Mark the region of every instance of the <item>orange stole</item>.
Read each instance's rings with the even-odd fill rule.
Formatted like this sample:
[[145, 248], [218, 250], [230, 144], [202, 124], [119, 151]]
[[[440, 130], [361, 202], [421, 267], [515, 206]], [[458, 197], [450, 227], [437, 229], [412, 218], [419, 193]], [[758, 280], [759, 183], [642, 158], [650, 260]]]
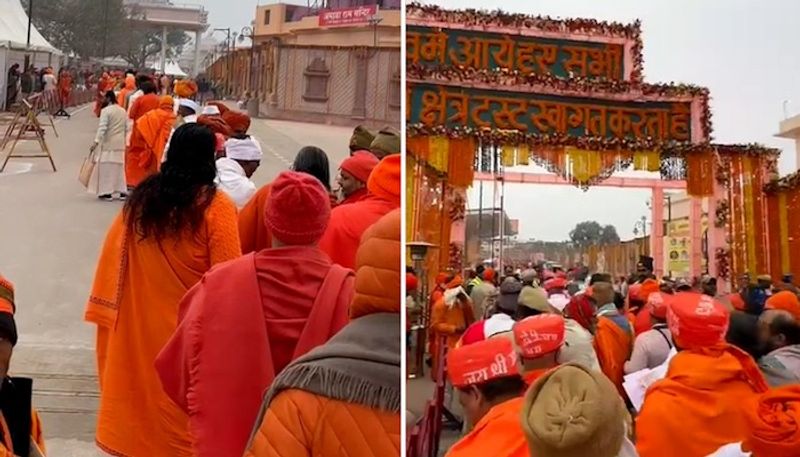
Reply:
[[529, 449], [521, 426], [520, 419], [524, 398], [518, 397], [495, 406], [484, 416], [468, 434], [451, 447], [445, 457], [477, 457], [481, 456], [504, 457], [529, 457]]
[[212, 265], [238, 257], [240, 249], [236, 227], [236, 208], [227, 196], [218, 191], [206, 212], [204, 223], [195, 237], [189, 234], [169, 238], [159, 243], [153, 239], [142, 240], [127, 236], [122, 216], [117, 217], [111, 227], [100, 257], [91, 296], [86, 308], [85, 320], [97, 325], [98, 376], [101, 388], [96, 437], [97, 445], [110, 454], [128, 456], [151, 455], [188, 456], [193, 455], [187, 415], [165, 395], [154, 366], [155, 358], [177, 327], [178, 305], [184, 295]]
[[266, 203], [270, 194], [270, 183], [260, 188], [251, 198], [239, 213], [239, 231], [242, 253], [246, 254], [251, 252], [255, 252], [272, 247], [271, 235], [264, 221], [264, 214]]
[[724, 344], [718, 347], [679, 352], [671, 361], [666, 378], [651, 385], [647, 392], [641, 412], [636, 421], [637, 449], [640, 457], [688, 456], [706, 456], [726, 444], [744, 441], [750, 435], [745, 418], [745, 408], [768, 388], [752, 357], [737, 348]]
[[624, 391], [622, 387], [624, 372], [624, 364], [629, 358], [631, 354], [633, 343], [633, 339], [632, 334], [621, 329], [618, 325], [608, 318], [602, 317], [598, 319], [598, 323], [594, 341], [595, 348], [602, 371], [617, 387], [620, 393], [624, 395]]

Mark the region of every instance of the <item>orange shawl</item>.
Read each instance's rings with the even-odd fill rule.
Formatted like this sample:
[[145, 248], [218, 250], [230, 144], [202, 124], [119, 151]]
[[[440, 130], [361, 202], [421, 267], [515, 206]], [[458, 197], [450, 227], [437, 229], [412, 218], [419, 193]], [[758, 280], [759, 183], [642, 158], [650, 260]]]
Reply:
[[264, 213], [267, 201], [270, 194], [270, 183], [262, 187], [254, 194], [246, 205], [241, 210], [239, 214], [239, 230], [242, 252], [246, 254], [252, 252], [257, 252], [263, 249], [272, 247], [271, 235], [264, 221], [265, 216]]
[[481, 456], [504, 457], [529, 457], [529, 449], [520, 420], [524, 398], [518, 397], [495, 406], [483, 417], [479, 420], [473, 430], [452, 446], [445, 457], [477, 457]]
[[621, 394], [624, 392], [622, 385], [624, 373], [624, 364], [630, 357], [633, 345], [633, 337], [631, 333], [625, 331], [611, 319], [606, 317], [599, 317], [594, 342], [596, 352], [602, 371], [617, 387]]
[[221, 192], [217, 192], [204, 217], [204, 223], [196, 235], [190, 234], [158, 241], [129, 236], [122, 214], [118, 215], [108, 232], [99, 260], [90, 298], [86, 307], [85, 320], [97, 325], [96, 351], [100, 392], [96, 437], [97, 445], [112, 455], [167, 455], [179, 457], [192, 455], [192, 441], [188, 431], [188, 417], [165, 394], [154, 368], [155, 357], [177, 328], [178, 304], [183, 296], [212, 265], [238, 257], [240, 253], [236, 220], [236, 206]]
[[176, 116], [171, 107], [167, 108], [160, 108], [149, 112], [136, 121], [136, 128], [139, 132], [146, 146], [145, 151], [139, 154], [138, 161], [138, 166], [145, 170], [145, 176], [157, 171], [162, 160], [163, 154], [173, 126]]
[[705, 456], [712, 453], [724, 445], [743, 441], [748, 437], [748, 427], [745, 418], [746, 405], [769, 388], [752, 358], [744, 352], [725, 343], [719, 346], [680, 352], [672, 358], [666, 378], [653, 384], [647, 391], [644, 403], [636, 424], [637, 438], [637, 450], [640, 457], [685, 456]]

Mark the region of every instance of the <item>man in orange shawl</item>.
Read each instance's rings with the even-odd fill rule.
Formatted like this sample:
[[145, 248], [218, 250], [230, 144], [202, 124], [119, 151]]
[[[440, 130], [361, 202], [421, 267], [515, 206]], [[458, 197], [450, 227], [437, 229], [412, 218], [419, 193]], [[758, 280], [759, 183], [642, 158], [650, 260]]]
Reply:
[[672, 358], [665, 378], [651, 385], [647, 391], [644, 403], [636, 424], [637, 448], [640, 457], [687, 456], [706, 456], [726, 444], [739, 442], [747, 438], [749, 428], [745, 419], [745, 405], [767, 390], [767, 385], [755, 362], [747, 353], [726, 343], [724, 339], [729, 323], [729, 311], [720, 303], [708, 296], [692, 292], [684, 292], [676, 295], [667, 310], [667, 320], [678, 354]]
[[[128, 176], [127, 181], [129, 185], [136, 185], [148, 176], [156, 172], [161, 164], [165, 148], [171, 133], [176, 117], [173, 111], [173, 100], [171, 96], [162, 96], [158, 108], [148, 112], [136, 120], [131, 139], [131, 147], [126, 157], [126, 171]], [[134, 143], [137, 147], [133, 147]]]
[[[277, 375], [292, 361], [325, 342], [348, 323], [348, 305], [353, 297], [353, 272], [334, 264], [316, 245], [330, 218], [330, 205], [326, 189], [314, 178], [304, 173], [284, 172], [275, 180], [266, 208], [265, 220], [272, 230], [276, 247], [242, 257], [210, 272], [189, 292], [180, 305], [180, 326], [157, 358], [156, 366], [166, 393], [188, 414], [197, 456], [238, 456], [243, 453], [265, 391]], [[249, 349], [231, 351], [232, 346]]]
[[32, 406], [33, 382], [31, 378], [12, 377], [8, 375], [13, 349], [18, 339], [17, 327], [14, 316], [16, 309], [13, 284], [0, 274], [0, 457], [31, 456], [45, 456], [45, 444], [42, 431], [42, 426], [38, 413]]
[[455, 348], [447, 354], [448, 375], [452, 384], [458, 390], [458, 398], [468, 423], [475, 424], [471, 431], [449, 449], [445, 457], [474, 457], [481, 456], [504, 457], [529, 457], [529, 450], [520, 419], [523, 406], [523, 394], [527, 386], [521, 377], [512, 342], [508, 338], [498, 337]]
[[633, 348], [634, 336], [633, 328], [627, 316], [623, 314], [614, 301], [615, 296], [612, 284], [605, 282], [599, 282], [592, 286], [593, 297], [599, 306], [597, 314], [598, 318], [594, 341], [595, 349], [602, 372], [612, 381], [620, 393], [624, 393], [622, 386], [625, 362], [629, 359]]
[[126, 182], [129, 188], [135, 187], [145, 176], [139, 164], [139, 157], [143, 156], [148, 147], [143, 136], [137, 131], [136, 122], [143, 116], [149, 112], [158, 109], [161, 103], [159, 96], [156, 93], [156, 86], [151, 80], [143, 80], [139, 87], [143, 94], [134, 100], [130, 107], [129, 112], [129, 117], [133, 122], [133, 128], [130, 137], [130, 142], [126, 149], [125, 160], [125, 164]]
[[246, 457], [321, 456], [384, 457], [401, 456], [400, 424], [401, 334], [400, 312], [403, 304], [400, 291], [401, 257], [401, 209], [396, 209], [379, 220], [364, 233], [358, 254], [354, 297], [349, 310], [350, 322], [328, 342], [291, 363], [276, 378], [265, 397]]
[[454, 348], [467, 328], [476, 320], [470, 299], [462, 287], [463, 281], [460, 276], [456, 276], [448, 285], [442, 296], [432, 307], [430, 327], [433, 335], [430, 344], [430, 348], [433, 364], [431, 375], [435, 377], [439, 364], [439, 350], [442, 337], [446, 337], [446, 343], [449, 349]]
[[551, 369], [558, 366], [558, 353], [565, 341], [565, 320], [561, 315], [548, 313], [532, 316], [517, 322], [513, 328], [513, 334], [516, 346], [520, 359], [521, 370], [524, 379], [529, 386]]
[[127, 110], [128, 108], [128, 98], [136, 89], [136, 77], [132, 74], [127, 74], [124, 87], [120, 91], [117, 96], [117, 104]]
[[114, 86], [114, 79], [106, 72], [104, 72], [101, 77], [97, 85], [97, 92], [95, 105], [94, 110], [95, 116], [99, 118], [106, 92], [113, 90]]
[[390, 211], [400, 207], [401, 183], [401, 154], [394, 154], [386, 157], [374, 168], [368, 179], [367, 186], [369, 195], [359, 202], [339, 206], [333, 209], [330, 223], [320, 243], [320, 248], [328, 254], [334, 262], [351, 269], [355, 266], [355, 258], [362, 234], [371, 225]]

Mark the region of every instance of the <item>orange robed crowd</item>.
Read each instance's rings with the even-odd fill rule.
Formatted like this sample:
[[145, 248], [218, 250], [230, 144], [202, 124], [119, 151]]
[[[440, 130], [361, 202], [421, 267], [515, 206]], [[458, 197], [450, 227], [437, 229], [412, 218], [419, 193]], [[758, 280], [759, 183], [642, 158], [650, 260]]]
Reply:
[[[445, 363], [446, 387], [442, 407], [454, 417], [444, 424], [458, 430], [462, 436], [446, 450], [446, 457], [548, 457], [553, 456], [640, 457], [779, 457], [800, 456], [800, 300], [791, 284], [765, 284], [768, 278], [760, 277], [759, 284], [745, 284], [736, 295], [745, 303], [740, 310], [727, 305], [731, 297], [717, 296], [714, 278], [706, 278], [696, 288], [682, 282], [656, 281], [645, 257], [629, 284], [615, 283], [609, 275], [594, 274], [579, 288], [576, 271], [552, 271], [537, 267], [525, 271], [506, 269], [503, 279], [483, 264], [468, 272], [468, 281], [454, 273], [440, 273], [431, 295], [430, 352], [434, 378], [440, 363]], [[417, 281], [412, 272], [407, 274], [407, 293], [414, 298]], [[654, 370], [647, 384], [632, 380]], [[446, 360], [438, 360], [440, 344], [446, 344]]]
[[[284, 171], [254, 196], [241, 214], [222, 186], [218, 187], [215, 163], [219, 154], [219, 126], [226, 124], [223, 115], [206, 124], [181, 108], [178, 122], [173, 111], [173, 98], [156, 96], [149, 81], [139, 81], [140, 94], [124, 93], [134, 127], [126, 156], [126, 170], [132, 190], [109, 230], [101, 251], [84, 318], [97, 328], [96, 350], [100, 389], [96, 444], [104, 454], [119, 456], [250, 456], [257, 457], [337, 455], [400, 455], [400, 447], [401, 167], [398, 142], [393, 154], [373, 154], [368, 141], [341, 164], [341, 195], [332, 196], [328, 159], [320, 148], [302, 148], [291, 171]], [[236, 131], [247, 132], [237, 118], [229, 117]], [[258, 243], [239, 235], [259, 233]], [[354, 429], [366, 427], [370, 433], [354, 434]], [[180, 101], [180, 106], [198, 106]]]

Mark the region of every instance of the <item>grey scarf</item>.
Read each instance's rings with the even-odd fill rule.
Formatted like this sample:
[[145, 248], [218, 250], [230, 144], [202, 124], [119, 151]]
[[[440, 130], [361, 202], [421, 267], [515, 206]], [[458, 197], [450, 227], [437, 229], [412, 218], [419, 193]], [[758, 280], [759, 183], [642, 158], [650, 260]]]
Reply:
[[276, 378], [265, 395], [254, 432], [259, 428], [271, 401], [283, 390], [298, 389], [329, 398], [395, 413], [400, 412], [401, 353], [401, 328], [400, 315], [395, 313], [378, 313], [353, 320], [330, 340], [289, 364]]

